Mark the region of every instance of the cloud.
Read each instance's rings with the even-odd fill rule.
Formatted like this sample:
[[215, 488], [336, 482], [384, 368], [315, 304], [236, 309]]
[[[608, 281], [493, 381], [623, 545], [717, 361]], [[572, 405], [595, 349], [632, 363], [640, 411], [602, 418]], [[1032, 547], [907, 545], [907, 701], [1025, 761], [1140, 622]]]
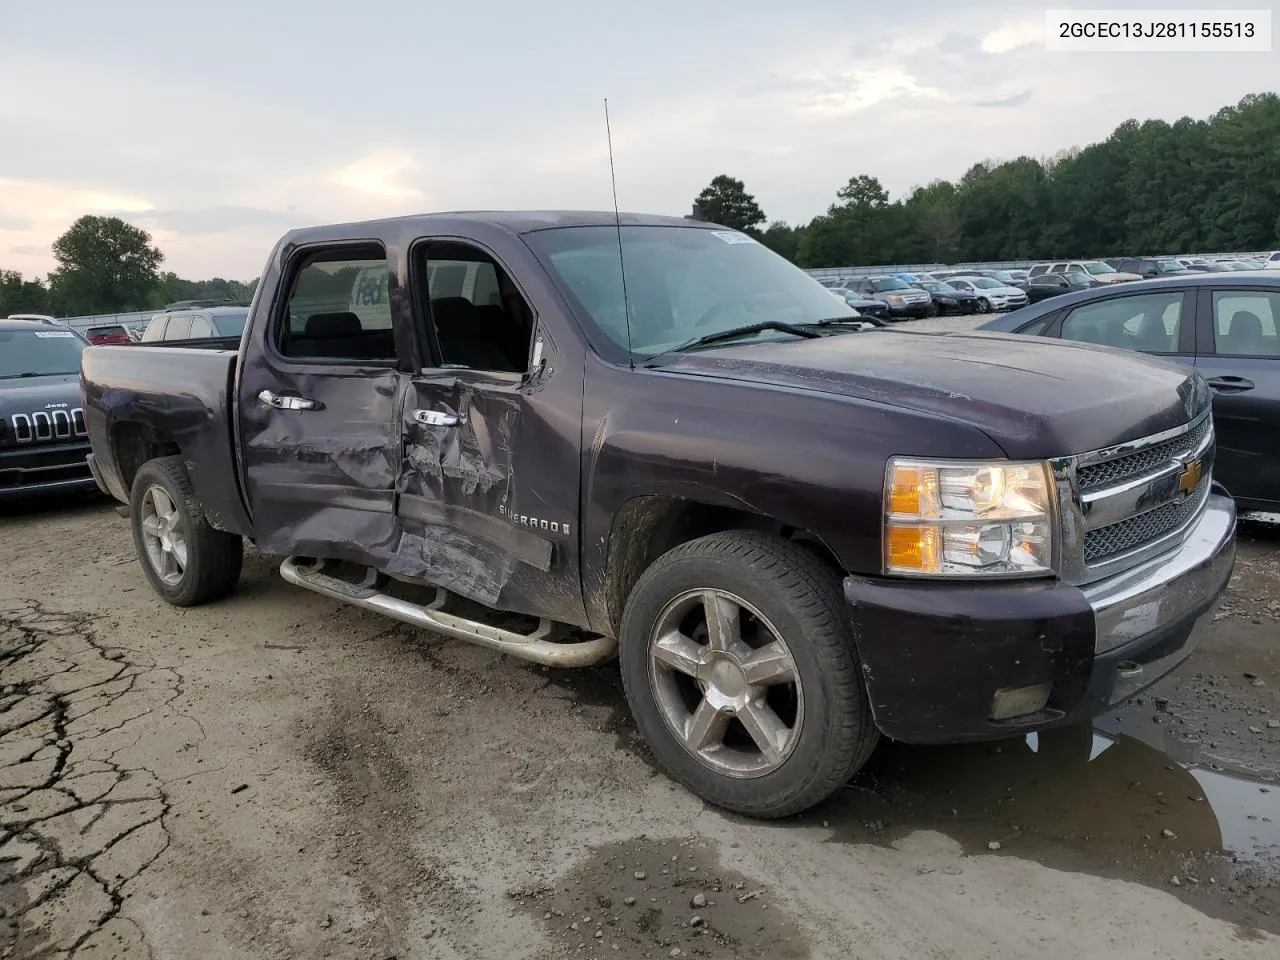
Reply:
[[1012, 108], [1020, 106], [1028, 102], [1032, 95], [1032, 91], [1029, 88], [1018, 93], [1001, 98], [977, 101], [972, 105], [982, 108]]
[[208, 208], [192, 210], [156, 210], [147, 212], [144, 216], [132, 218], [141, 225], [149, 225], [178, 234], [210, 234], [257, 228], [268, 228], [282, 233], [295, 227], [315, 221], [314, 217], [292, 208], [282, 211], [249, 206], [222, 205]]
[[9, 248], [9, 253], [17, 256], [30, 257], [36, 257], [48, 255], [48, 249], [31, 245], [20, 245]]
[[776, 76], [744, 88], [739, 92], [744, 96], [769, 97], [784, 100], [804, 114], [818, 118], [834, 118], [861, 112], [882, 103], [905, 97], [922, 97], [941, 100], [949, 97], [941, 88], [922, 83], [900, 63], [887, 60], [880, 63], [847, 70], [787, 76]]
[[10, 230], [15, 231], [24, 231], [30, 229], [32, 223], [29, 219], [9, 216], [0, 213], [0, 231]]
[[415, 187], [405, 184], [402, 179], [405, 174], [418, 168], [418, 162], [407, 152], [389, 151], [374, 153], [363, 157], [335, 171], [332, 176], [332, 182], [356, 192], [383, 198], [398, 199], [421, 199], [424, 193]]
[[981, 46], [979, 39], [968, 35], [956, 33], [948, 33], [937, 43], [937, 51], [945, 55], [965, 55], [977, 52]]
[[1041, 20], [1005, 21], [993, 31], [984, 36], [981, 42], [981, 50], [986, 53], [999, 54], [1011, 52], [1036, 44], [1043, 44], [1045, 40], [1045, 22]]

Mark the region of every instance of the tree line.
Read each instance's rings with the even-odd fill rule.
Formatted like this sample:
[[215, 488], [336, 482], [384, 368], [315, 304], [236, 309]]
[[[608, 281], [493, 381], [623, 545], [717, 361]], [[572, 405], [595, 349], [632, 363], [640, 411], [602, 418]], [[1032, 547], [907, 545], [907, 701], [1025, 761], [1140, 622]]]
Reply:
[[1253, 94], [1203, 120], [1123, 122], [1105, 140], [1046, 158], [1022, 157], [999, 163], [990, 160], [974, 165], [957, 181], [936, 180], [893, 202], [877, 177], [859, 174], [837, 191], [837, 202], [805, 224], [770, 221], [742, 181], [720, 174], [694, 200], [704, 218], [748, 232], [801, 267], [1074, 258], [1208, 251], [1254, 251], [1280, 247], [1280, 95]]
[[77, 220], [51, 247], [57, 266], [46, 279], [24, 277], [17, 271], [0, 269], [0, 317], [18, 313], [72, 316], [145, 311], [183, 300], [224, 300], [248, 302], [257, 284], [217, 278], [197, 282], [160, 270], [165, 255], [153, 244], [150, 234], [118, 218], [86, 215]]

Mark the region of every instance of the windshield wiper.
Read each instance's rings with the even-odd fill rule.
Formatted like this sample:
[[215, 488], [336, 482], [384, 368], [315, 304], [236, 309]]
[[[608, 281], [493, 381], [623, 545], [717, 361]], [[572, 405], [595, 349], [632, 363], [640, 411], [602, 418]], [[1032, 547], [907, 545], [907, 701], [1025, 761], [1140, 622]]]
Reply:
[[823, 335], [811, 329], [809, 325], [797, 325], [779, 321], [765, 321], [733, 328], [697, 337], [662, 352], [666, 353], [679, 352], [699, 346], [717, 343], [770, 331], [782, 332], [809, 339], [821, 337]]
[[856, 316], [842, 316], [827, 318], [807, 324], [804, 326], [825, 327], [842, 324], [867, 324], [875, 326], [888, 326], [886, 322], [870, 315], [863, 314]]

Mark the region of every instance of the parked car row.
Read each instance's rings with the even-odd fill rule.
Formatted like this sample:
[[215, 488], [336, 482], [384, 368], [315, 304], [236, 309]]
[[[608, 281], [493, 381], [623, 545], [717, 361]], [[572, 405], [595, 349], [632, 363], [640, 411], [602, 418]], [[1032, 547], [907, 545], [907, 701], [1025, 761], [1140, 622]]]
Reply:
[[[951, 267], [923, 273], [891, 272], [874, 276], [825, 278], [818, 281], [860, 312], [884, 319], [910, 319], [927, 316], [1008, 311], [1057, 296], [1098, 287], [1162, 277], [1280, 268], [1280, 251], [1275, 251], [1266, 259], [1235, 257], [1207, 258], [1159, 256], [1111, 258], [1103, 260], [1062, 260], [1037, 263], [1028, 270]], [[929, 295], [929, 302], [912, 292], [913, 288]], [[881, 308], [867, 302], [868, 298], [881, 302]]]
[[1028, 291], [1017, 279], [1002, 271], [946, 271], [932, 274], [899, 273], [865, 277], [827, 279], [819, 282], [857, 311], [884, 320], [918, 319], [943, 314], [970, 314], [1017, 309], [1030, 303]]

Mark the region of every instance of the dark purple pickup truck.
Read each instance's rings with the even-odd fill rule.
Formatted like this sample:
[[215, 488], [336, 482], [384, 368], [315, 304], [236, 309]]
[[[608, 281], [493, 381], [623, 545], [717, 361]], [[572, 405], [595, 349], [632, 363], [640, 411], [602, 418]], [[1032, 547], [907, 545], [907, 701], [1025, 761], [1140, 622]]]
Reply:
[[836, 790], [865, 762], [880, 735], [920, 744], [1004, 737], [1087, 719], [1146, 687], [1186, 658], [1210, 619], [1234, 565], [1235, 508], [1212, 479], [1214, 448], [1209, 391], [1197, 373], [1173, 363], [1105, 348], [1013, 336], [872, 329], [818, 283], [744, 234], [696, 221], [628, 215], [530, 212], [439, 214], [292, 231], [273, 250], [239, 344], [92, 346], [83, 353], [82, 388], [95, 477], [129, 509], [140, 567], [163, 599], [184, 606], [225, 597], [238, 583], [243, 539], [280, 558], [287, 581], [358, 606], [541, 664], [588, 667], [618, 657], [629, 705], [659, 764], [707, 801], [749, 815], [775, 818], [808, 808]]

